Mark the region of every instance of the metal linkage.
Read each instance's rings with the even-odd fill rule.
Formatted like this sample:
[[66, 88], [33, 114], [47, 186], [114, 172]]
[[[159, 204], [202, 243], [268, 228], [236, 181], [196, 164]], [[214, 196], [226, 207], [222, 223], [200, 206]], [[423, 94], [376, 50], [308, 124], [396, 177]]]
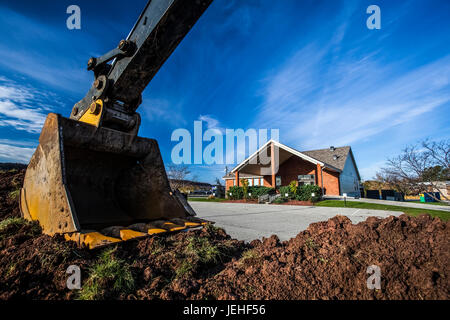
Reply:
[[213, 0], [150, 0], [147, 4], [127, 38], [119, 43], [118, 47], [97, 58], [93, 57], [88, 60], [88, 70], [94, 71], [95, 80], [92, 86], [84, 98], [73, 106], [71, 119], [80, 120], [96, 100], [102, 99], [104, 107], [101, 111], [106, 114], [98, 116], [102, 118], [98, 126], [103, 126], [126, 132], [136, 132], [140, 124], [136, 110], [142, 102], [141, 94], [151, 80], [210, 4]]

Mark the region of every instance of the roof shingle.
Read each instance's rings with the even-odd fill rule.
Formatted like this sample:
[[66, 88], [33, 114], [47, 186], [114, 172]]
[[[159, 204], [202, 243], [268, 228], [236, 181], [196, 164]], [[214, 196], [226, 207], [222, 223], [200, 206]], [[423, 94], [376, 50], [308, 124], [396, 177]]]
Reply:
[[349, 154], [350, 146], [346, 146], [342, 147], [338, 147], [334, 148], [334, 151], [330, 148], [314, 150], [306, 151], [302, 151], [302, 153], [307, 155], [315, 159], [330, 165], [334, 167], [343, 171], [344, 169], [345, 163]]

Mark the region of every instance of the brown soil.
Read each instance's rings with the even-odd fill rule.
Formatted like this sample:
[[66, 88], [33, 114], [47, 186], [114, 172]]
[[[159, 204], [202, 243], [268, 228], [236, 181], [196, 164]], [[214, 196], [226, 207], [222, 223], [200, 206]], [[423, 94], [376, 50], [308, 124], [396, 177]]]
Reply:
[[0, 220], [10, 217], [15, 216], [20, 216], [20, 212], [19, 208], [17, 204], [20, 189], [23, 183], [25, 169], [8, 169], [0, 171]]
[[[403, 215], [398, 218], [392, 217], [385, 219], [370, 218], [365, 222], [353, 226], [347, 217], [337, 216], [325, 222], [315, 223], [289, 241], [280, 243], [276, 236], [248, 244], [232, 239], [221, 229], [210, 226], [202, 229], [133, 241], [119, 244], [113, 254], [114, 259], [126, 261], [135, 283], [131, 291], [112, 291], [107, 282], [100, 284], [105, 292], [100, 298], [111, 299], [449, 299], [450, 277], [450, 247], [449, 222], [443, 222], [437, 218], [433, 219], [426, 215], [415, 218]], [[87, 284], [90, 269], [105, 249], [91, 251], [77, 248], [73, 243], [63, 241], [60, 237], [42, 235], [38, 224], [21, 222], [0, 229], [0, 299], [76, 299], [79, 292], [66, 289], [67, 267], [73, 264], [81, 266], [83, 287]], [[0, 197], [1, 219], [18, 216], [17, 202], [8, 200], [9, 194], [16, 185], [12, 180], [21, 181], [24, 172], [8, 173], [2, 172], [0, 176], [1, 186]], [[381, 290], [369, 290], [366, 284], [367, 276], [366, 271], [371, 264], [381, 267]]]
[[[450, 286], [450, 268], [448, 264], [450, 260], [450, 243], [449, 224], [425, 215], [415, 218], [403, 215], [398, 218], [392, 216], [386, 219], [370, 218], [365, 222], [353, 226], [347, 217], [337, 216], [325, 222], [311, 224], [308, 229], [289, 241], [280, 243], [276, 235], [262, 241], [253, 241], [251, 244], [254, 248], [250, 258], [233, 261], [221, 273], [210, 279], [195, 298], [205, 298], [215, 291], [217, 298], [225, 299], [412, 299], [448, 299]], [[378, 265], [381, 269], [381, 290], [369, 290], [366, 285], [367, 276], [366, 271], [369, 265]]]

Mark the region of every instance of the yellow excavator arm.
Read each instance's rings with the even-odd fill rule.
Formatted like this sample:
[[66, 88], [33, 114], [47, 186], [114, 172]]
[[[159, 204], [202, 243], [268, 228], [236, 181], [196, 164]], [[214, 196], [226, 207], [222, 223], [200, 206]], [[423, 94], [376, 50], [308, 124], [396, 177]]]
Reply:
[[171, 232], [204, 225], [207, 221], [196, 218], [193, 210], [178, 190], [171, 190], [157, 142], [153, 139], [137, 137], [141, 117], [136, 111], [142, 100], [142, 92], [169, 56], [213, 0], [188, 1], [184, 0], [151, 0], [147, 4], [128, 37], [120, 41], [118, 47], [98, 58], [89, 58], [88, 69], [94, 71], [95, 81], [85, 97], [74, 105], [69, 119], [52, 113], [47, 117], [39, 139], [39, 144], [29, 163], [20, 195], [20, 208], [24, 218], [39, 221], [45, 234], [64, 234], [65, 238], [91, 248], [165, 232]]

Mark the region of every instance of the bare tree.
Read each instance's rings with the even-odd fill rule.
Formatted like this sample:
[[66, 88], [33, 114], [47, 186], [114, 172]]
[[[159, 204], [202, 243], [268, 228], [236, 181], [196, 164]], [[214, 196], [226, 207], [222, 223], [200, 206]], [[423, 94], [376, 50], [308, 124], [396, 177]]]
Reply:
[[[407, 146], [399, 156], [387, 160], [387, 166], [381, 169], [381, 172], [377, 173], [377, 180], [380, 180], [393, 186], [403, 193], [417, 192], [438, 191], [442, 198], [448, 199], [438, 187], [437, 182], [448, 180], [450, 176], [449, 162], [450, 154], [450, 140], [444, 140], [436, 142], [432, 142], [426, 140], [417, 145]], [[432, 193], [431, 195], [434, 199], [438, 200]]]
[[167, 166], [167, 173], [168, 177], [170, 180], [170, 184], [172, 189], [184, 189], [186, 186], [186, 181], [187, 177], [191, 172], [187, 166], [185, 165], [179, 165], [171, 164]]

